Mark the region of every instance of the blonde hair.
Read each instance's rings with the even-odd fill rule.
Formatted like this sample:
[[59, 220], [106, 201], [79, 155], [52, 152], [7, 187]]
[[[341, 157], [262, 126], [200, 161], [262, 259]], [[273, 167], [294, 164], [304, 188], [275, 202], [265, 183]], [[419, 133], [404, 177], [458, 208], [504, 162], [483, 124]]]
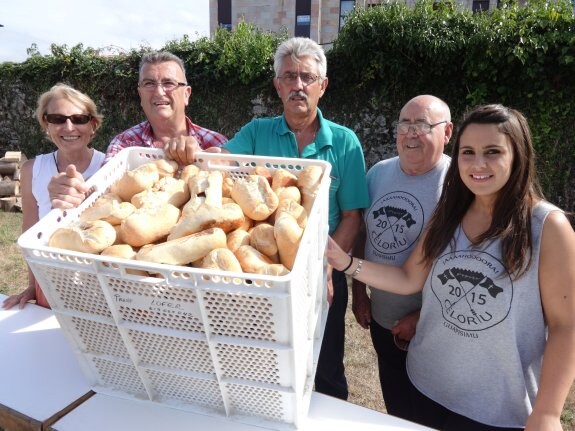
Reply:
[[101, 125], [104, 117], [98, 112], [95, 102], [90, 97], [68, 85], [62, 83], [58, 83], [49, 90], [41, 95], [38, 100], [38, 106], [36, 110], [36, 117], [43, 131], [46, 131], [48, 127], [48, 123], [44, 117], [47, 113], [47, 106], [54, 100], [60, 98], [67, 100], [76, 105], [86, 110], [89, 115], [93, 117], [94, 131], [98, 129]]

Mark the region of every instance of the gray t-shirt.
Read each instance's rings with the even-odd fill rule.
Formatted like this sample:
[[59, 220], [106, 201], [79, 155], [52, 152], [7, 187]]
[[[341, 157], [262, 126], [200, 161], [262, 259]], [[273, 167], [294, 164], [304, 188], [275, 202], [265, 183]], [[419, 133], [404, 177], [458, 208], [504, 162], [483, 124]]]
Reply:
[[454, 248], [449, 247], [434, 262], [423, 291], [423, 304], [416, 334], [410, 343], [407, 365], [410, 379], [420, 391], [449, 410], [490, 426], [519, 428], [524, 426], [532, 410], [537, 392], [543, 353], [546, 341], [546, 329], [539, 290], [538, 273], [541, 236], [545, 219], [549, 212], [558, 209], [547, 202], [540, 202], [534, 207], [532, 217], [532, 262], [527, 272], [518, 279], [512, 280], [501, 261], [501, 244], [497, 239], [479, 247], [473, 247], [460, 226], [456, 231]]
[[[438, 164], [425, 174], [416, 176], [406, 175], [401, 169], [398, 156], [377, 163], [367, 173], [368, 189], [372, 204], [364, 213], [366, 232], [365, 258], [369, 260], [399, 266], [403, 264], [413, 250], [425, 227], [440, 197], [443, 181], [451, 160], [449, 156], [443, 155]], [[407, 296], [394, 294], [371, 288], [371, 309], [373, 319], [384, 328], [390, 329], [395, 322], [410, 312], [421, 308], [421, 294]]]

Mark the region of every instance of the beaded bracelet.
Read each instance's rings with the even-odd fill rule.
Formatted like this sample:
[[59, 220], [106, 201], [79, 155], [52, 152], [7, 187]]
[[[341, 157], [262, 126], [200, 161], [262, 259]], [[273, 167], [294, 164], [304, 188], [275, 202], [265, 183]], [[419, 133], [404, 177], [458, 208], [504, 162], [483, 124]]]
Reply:
[[362, 268], [363, 262], [363, 260], [362, 259], [358, 259], [358, 265], [355, 270], [351, 275], [352, 278], [355, 278], [360, 272]]
[[340, 271], [345, 273], [351, 266], [353, 262], [353, 256], [350, 256], [350, 260], [349, 264], [345, 267], [346, 268]]

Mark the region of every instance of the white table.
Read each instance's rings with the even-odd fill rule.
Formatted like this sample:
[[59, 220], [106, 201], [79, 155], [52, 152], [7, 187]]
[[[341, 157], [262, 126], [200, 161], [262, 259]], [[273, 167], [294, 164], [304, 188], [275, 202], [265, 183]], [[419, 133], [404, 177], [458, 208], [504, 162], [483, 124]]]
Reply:
[[[96, 394], [55, 423], [49, 430], [66, 431], [129, 431], [133, 430], [144, 431], [168, 430], [173, 431], [205, 430], [222, 431], [263, 431], [262, 427], [240, 423], [223, 417], [208, 416], [167, 407], [157, 404], [117, 398], [102, 394]], [[421, 431], [430, 429], [372, 410], [314, 392], [312, 393], [309, 415], [297, 429], [307, 431]], [[293, 429], [293, 427], [279, 425], [278, 429]]]
[[[204, 415], [168, 407], [154, 403], [120, 398], [92, 392], [52, 312], [29, 303], [23, 310], [0, 310], [0, 426], [12, 431], [29, 430], [86, 431], [137, 431], [179, 430], [247, 431], [262, 430], [260, 426], [247, 425], [225, 417]], [[309, 413], [298, 429], [306, 431], [336, 431], [343, 430], [415, 431], [428, 429], [388, 415], [314, 392], [312, 393]], [[0, 294], [0, 304], [6, 296]]]
[[[39, 430], [58, 419], [76, 404], [93, 394], [87, 381], [84, 377], [76, 359], [68, 345], [56, 319], [51, 311], [29, 303], [23, 310], [14, 309], [10, 310], [0, 309], [0, 426], [10, 430]], [[0, 294], [0, 304], [7, 297]]]

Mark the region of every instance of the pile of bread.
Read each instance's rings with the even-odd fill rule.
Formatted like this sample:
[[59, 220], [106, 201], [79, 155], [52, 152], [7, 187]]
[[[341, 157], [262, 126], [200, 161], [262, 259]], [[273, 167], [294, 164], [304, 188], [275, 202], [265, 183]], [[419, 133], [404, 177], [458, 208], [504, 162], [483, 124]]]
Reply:
[[307, 220], [321, 181], [322, 169], [318, 166], [307, 166], [296, 176], [287, 170], [280, 168], [272, 174], [266, 168], [256, 167], [252, 174], [234, 179], [226, 171], [202, 170], [194, 165], [189, 165], [180, 170], [175, 162], [159, 159], [128, 171], [88, 208], [80, 216], [78, 221], [56, 230], [49, 239], [49, 246], [76, 251], [164, 264], [185, 265], [201, 268], [271, 275], [285, 275], [292, 269]]

